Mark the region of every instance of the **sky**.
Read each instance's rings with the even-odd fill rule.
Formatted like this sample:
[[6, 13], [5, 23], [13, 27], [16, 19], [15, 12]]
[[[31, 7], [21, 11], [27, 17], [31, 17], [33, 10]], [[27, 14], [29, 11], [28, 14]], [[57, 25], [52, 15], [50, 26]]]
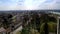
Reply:
[[39, 10], [52, 9], [60, 9], [60, 0], [0, 0], [0, 10]]

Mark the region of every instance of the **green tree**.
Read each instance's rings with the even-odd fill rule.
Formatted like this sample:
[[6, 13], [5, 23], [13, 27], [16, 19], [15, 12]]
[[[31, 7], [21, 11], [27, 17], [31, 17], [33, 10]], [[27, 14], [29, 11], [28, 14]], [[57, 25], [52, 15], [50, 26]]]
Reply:
[[44, 34], [49, 34], [48, 28], [48, 24], [47, 23], [49, 22], [49, 18], [48, 14], [44, 14], [40, 17], [43, 24], [44, 23], [45, 23], [44, 28]]
[[6, 16], [2, 16], [3, 21], [2, 24], [5, 29], [9, 27], [12, 22], [12, 18], [11, 20], [12, 16], [11, 14], [10, 14]]
[[27, 22], [29, 20], [28, 15], [24, 15], [23, 18], [22, 28], [23, 27], [21, 34], [29, 34], [29, 27], [26, 26], [28, 25]]

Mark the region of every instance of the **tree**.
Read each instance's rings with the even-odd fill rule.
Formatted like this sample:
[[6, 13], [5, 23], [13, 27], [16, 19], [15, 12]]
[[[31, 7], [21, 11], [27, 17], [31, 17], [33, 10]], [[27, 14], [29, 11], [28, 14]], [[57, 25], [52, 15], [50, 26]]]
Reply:
[[28, 15], [24, 15], [23, 18], [22, 28], [23, 27], [21, 34], [29, 34], [28, 28], [27, 25], [28, 25], [27, 22], [29, 20]]
[[10, 14], [6, 16], [2, 16], [3, 21], [2, 24], [5, 29], [9, 27], [12, 21], [12, 19], [11, 21], [12, 15]]
[[36, 13], [35, 12], [32, 16], [31, 24], [34, 29], [36, 29], [40, 34], [40, 18], [38, 14]]
[[47, 24], [49, 20], [49, 18], [48, 14], [44, 14], [40, 17], [43, 24], [44, 23], [45, 23], [44, 28], [44, 32], [45, 34], [49, 34], [48, 28], [48, 24]]
[[26, 25], [28, 20], [29, 20], [28, 15], [23, 15], [23, 22], [22, 25], [24, 29]]

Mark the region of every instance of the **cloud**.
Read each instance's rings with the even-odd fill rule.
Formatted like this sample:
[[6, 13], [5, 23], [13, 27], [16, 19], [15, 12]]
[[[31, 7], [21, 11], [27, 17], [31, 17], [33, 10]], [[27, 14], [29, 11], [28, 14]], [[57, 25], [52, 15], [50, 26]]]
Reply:
[[42, 10], [47, 9], [60, 9], [59, 5], [60, 7], [60, 0], [0, 0], [0, 10], [39, 10], [44, 9]]

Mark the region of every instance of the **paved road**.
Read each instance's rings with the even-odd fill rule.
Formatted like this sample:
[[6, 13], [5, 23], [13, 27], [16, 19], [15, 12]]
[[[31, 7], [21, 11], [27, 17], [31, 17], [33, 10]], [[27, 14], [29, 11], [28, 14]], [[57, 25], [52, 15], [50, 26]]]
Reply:
[[13, 34], [16, 34], [17, 31], [21, 31], [22, 30], [22, 26], [21, 26], [18, 28], [14, 31], [13, 30]]
[[19, 24], [15, 25], [15, 31], [14, 29], [13, 34], [16, 34], [17, 31], [21, 31], [22, 29], [22, 23], [17, 23]]

